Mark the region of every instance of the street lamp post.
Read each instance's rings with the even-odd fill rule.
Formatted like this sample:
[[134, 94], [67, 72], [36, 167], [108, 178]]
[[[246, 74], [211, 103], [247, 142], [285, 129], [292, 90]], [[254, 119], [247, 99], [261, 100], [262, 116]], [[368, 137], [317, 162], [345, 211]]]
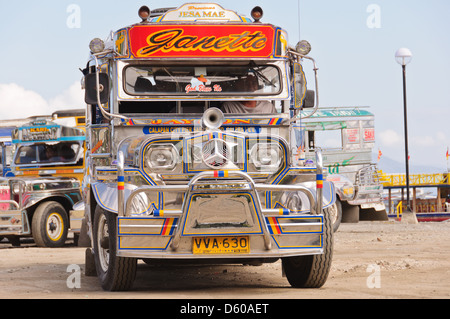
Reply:
[[415, 213], [411, 208], [410, 201], [410, 190], [409, 167], [409, 161], [408, 138], [407, 115], [407, 104], [406, 81], [406, 65], [410, 63], [412, 59], [412, 54], [410, 50], [406, 48], [401, 48], [395, 53], [396, 61], [402, 66], [403, 76], [403, 88], [404, 110], [404, 124], [405, 146], [405, 152], [406, 174], [406, 180], [407, 200], [407, 204], [406, 211], [404, 211], [402, 217], [402, 221], [412, 221], [413, 223], [417, 223], [417, 219]]

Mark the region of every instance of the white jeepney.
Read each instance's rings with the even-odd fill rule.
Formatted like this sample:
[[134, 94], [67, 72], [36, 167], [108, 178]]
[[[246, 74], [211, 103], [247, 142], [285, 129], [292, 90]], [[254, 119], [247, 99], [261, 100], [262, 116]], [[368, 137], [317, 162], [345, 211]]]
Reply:
[[[373, 152], [375, 145], [375, 130], [374, 115], [366, 109], [358, 107], [331, 107], [329, 108], [322, 108], [303, 121], [302, 125], [305, 129], [305, 148], [306, 158], [312, 159], [317, 148], [322, 150], [324, 167], [327, 171], [326, 180], [334, 183], [337, 195], [335, 230], [339, 227], [340, 222], [357, 222], [361, 220], [388, 220], [383, 199], [383, 187], [380, 181], [377, 164], [373, 159]], [[311, 112], [306, 110], [305, 115]]]

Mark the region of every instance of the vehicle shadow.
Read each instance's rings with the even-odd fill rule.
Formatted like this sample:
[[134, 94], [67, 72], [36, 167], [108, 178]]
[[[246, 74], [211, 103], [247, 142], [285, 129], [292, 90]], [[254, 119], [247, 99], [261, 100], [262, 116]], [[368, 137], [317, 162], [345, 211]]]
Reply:
[[286, 279], [281, 276], [281, 263], [269, 264], [264, 264], [260, 266], [228, 264], [220, 265], [149, 265], [139, 261], [137, 274], [133, 288], [134, 291], [159, 291], [164, 292], [186, 290], [190, 291], [201, 290], [209, 290], [229, 288], [237, 289], [242, 288], [289, 288], [290, 286]]

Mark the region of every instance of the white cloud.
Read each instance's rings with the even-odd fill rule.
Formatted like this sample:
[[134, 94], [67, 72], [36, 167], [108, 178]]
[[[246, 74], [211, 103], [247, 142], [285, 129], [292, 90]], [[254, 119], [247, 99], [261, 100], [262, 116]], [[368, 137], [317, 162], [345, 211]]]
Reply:
[[83, 108], [85, 107], [84, 98], [84, 92], [81, 88], [80, 82], [75, 82], [66, 90], [59, 95], [54, 98], [50, 99], [49, 103], [51, 108], [55, 110], [66, 109], [70, 109]]
[[1, 119], [11, 119], [22, 118], [38, 114], [49, 114], [49, 104], [40, 95], [35, 92], [27, 90], [14, 83], [9, 84], [0, 84], [0, 115]]
[[36, 92], [26, 89], [14, 83], [8, 84], [0, 84], [0, 119], [18, 119], [38, 115], [51, 115], [55, 110], [84, 108], [83, 94], [84, 94], [79, 83], [74, 83], [65, 91], [48, 101]]
[[411, 144], [420, 147], [433, 147], [437, 145], [435, 138], [431, 136], [416, 136], [412, 138]]
[[446, 145], [450, 140], [446, 135], [444, 132], [440, 131], [428, 135], [418, 136], [413, 136], [411, 139], [411, 145], [422, 149], [425, 148], [431, 148], [433, 149], [441, 147]]
[[386, 129], [388, 130], [383, 131], [378, 134], [380, 139], [380, 144], [383, 146], [389, 147], [393, 147], [402, 145], [403, 141], [403, 137], [395, 131], [391, 129]]

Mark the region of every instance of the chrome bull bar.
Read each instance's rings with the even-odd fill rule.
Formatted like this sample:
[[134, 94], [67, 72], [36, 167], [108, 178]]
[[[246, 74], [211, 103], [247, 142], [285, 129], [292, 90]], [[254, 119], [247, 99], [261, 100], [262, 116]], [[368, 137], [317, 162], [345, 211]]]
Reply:
[[[166, 185], [142, 186], [130, 193], [125, 203], [124, 198], [125, 197], [123, 184], [124, 178], [124, 164], [123, 157], [119, 152], [118, 161], [118, 211], [119, 217], [125, 217], [131, 211], [133, 199], [141, 193], [165, 192], [184, 193], [184, 199], [181, 211], [164, 211], [164, 215], [176, 218], [178, 218], [178, 224], [172, 236], [172, 241], [171, 248], [176, 251], [179, 246], [182, 234], [181, 228], [185, 227], [187, 210], [186, 205], [189, 201], [189, 195], [196, 191], [196, 187], [201, 179], [222, 179], [239, 178], [246, 181], [250, 188], [245, 190], [248, 191], [255, 197], [255, 213], [260, 220], [264, 221], [264, 217], [272, 217], [280, 215], [280, 209], [265, 209], [262, 207], [258, 192], [265, 191], [294, 191], [303, 192], [307, 197], [310, 203], [311, 213], [316, 216], [322, 212], [323, 200], [322, 196], [323, 180], [323, 168], [321, 151], [316, 151], [317, 174], [317, 190], [315, 195], [309, 188], [299, 185], [284, 185], [256, 184], [253, 180], [247, 173], [238, 171], [227, 171], [226, 173], [221, 171], [210, 171], [202, 172], [193, 177], [187, 185]], [[262, 230], [264, 239], [265, 247], [269, 251], [272, 247], [271, 236], [266, 222], [262, 222]]]
[[9, 188], [12, 193], [13, 191], [13, 184], [15, 184], [19, 185], [18, 194], [17, 192], [18, 197], [18, 201], [14, 200], [0, 200], [0, 204], [7, 204], [15, 206], [17, 210], [21, 210], [22, 209], [23, 195], [25, 191], [25, 182], [20, 180], [15, 180], [13, 181], [6, 178], [0, 178], [0, 183], [7, 183]]
[[28, 220], [25, 212], [22, 207], [23, 199], [23, 194], [25, 190], [25, 182], [18, 180], [14, 181], [4, 178], [0, 178], [0, 183], [7, 183], [11, 193], [14, 190], [13, 184], [17, 184], [19, 188], [18, 189], [18, 201], [10, 199], [11, 200], [5, 200], [7, 199], [0, 200], [0, 205], [6, 205], [10, 206], [6, 209], [0, 209], [0, 215], [1, 219], [0, 224], [0, 235], [19, 235], [28, 234], [29, 232]]

